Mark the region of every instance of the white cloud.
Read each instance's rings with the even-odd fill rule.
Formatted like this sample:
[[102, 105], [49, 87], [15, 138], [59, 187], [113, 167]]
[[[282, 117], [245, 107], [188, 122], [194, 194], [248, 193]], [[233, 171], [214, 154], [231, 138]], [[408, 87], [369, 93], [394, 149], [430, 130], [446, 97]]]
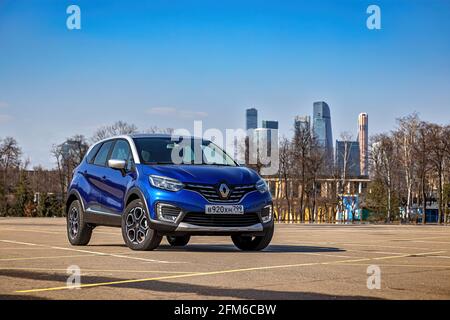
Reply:
[[172, 116], [177, 114], [177, 110], [175, 108], [167, 107], [154, 107], [156, 108], [151, 108], [148, 112], [149, 114], [167, 116]]
[[8, 122], [12, 120], [12, 117], [8, 115], [0, 114], [0, 123], [4, 123]]
[[146, 112], [149, 114], [163, 116], [168, 116], [186, 119], [195, 119], [204, 118], [208, 116], [209, 115], [205, 112], [199, 111], [181, 110], [171, 107], [155, 107], [150, 109]]

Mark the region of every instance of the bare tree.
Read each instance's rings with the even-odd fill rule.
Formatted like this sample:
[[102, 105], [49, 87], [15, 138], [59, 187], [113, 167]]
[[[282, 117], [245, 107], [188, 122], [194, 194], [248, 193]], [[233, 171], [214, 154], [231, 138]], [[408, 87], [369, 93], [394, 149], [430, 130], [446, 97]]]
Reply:
[[393, 172], [396, 165], [396, 157], [394, 153], [394, 145], [393, 141], [389, 135], [385, 134], [379, 134], [374, 137], [372, 146], [371, 151], [371, 155], [372, 167], [374, 172], [375, 178], [381, 180], [383, 183], [387, 193], [387, 213], [386, 222], [390, 222], [392, 217], [393, 208], [392, 204], [393, 192]]
[[12, 137], [7, 137], [1, 141], [0, 146], [0, 168], [4, 174], [3, 178], [5, 183], [7, 178], [8, 169], [13, 168], [17, 168], [21, 165], [21, 161], [22, 151], [16, 139]]
[[95, 132], [91, 139], [93, 143], [113, 136], [127, 134], [132, 134], [137, 132], [137, 127], [133, 124], [129, 124], [123, 121], [118, 121], [113, 124], [101, 127]]
[[437, 190], [438, 212], [438, 224], [442, 223], [441, 222], [444, 207], [443, 204], [443, 190], [445, 178], [444, 175], [445, 171], [444, 170], [445, 161], [447, 156], [447, 148], [448, 150], [450, 136], [444, 127], [436, 124], [428, 124], [429, 146], [429, 156], [433, 167], [436, 173], [438, 182]]
[[279, 167], [278, 176], [280, 180], [284, 186], [284, 197], [287, 203], [287, 212], [289, 218], [291, 211], [291, 198], [289, 184], [292, 171], [291, 150], [291, 146], [289, 140], [284, 137], [281, 140], [279, 150]]
[[314, 137], [311, 141], [311, 149], [309, 155], [307, 159], [307, 167], [310, 174], [310, 184], [311, 186], [310, 191], [312, 195], [312, 211], [310, 214], [310, 221], [313, 222], [317, 220], [317, 194], [321, 192], [317, 188], [317, 180], [323, 171], [328, 155], [325, 149], [321, 146]]
[[300, 221], [304, 222], [305, 212], [305, 204], [304, 206], [305, 191], [307, 188], [308, 173], [307, 171], [308, 161], [308, 157], [311, 151], [313, 137], [309, 125], [294, 125], [294, 134], [292, 150], [293, 160], [293, 165], [295, 169], [294, 176], [300, 181], [299, 206], [299, 211]]
[[399, 155], [399, 160], [400, 160], [402, 169], [404, 173], [404, 178], [406, 186], [406, 207], [405, 211], [406, 219], [409, 220], [412, 211], [413, 189], [416, 178], [416, 168], [414, 156], [414, 147], [417, 137], [417, 131], [420, 123], [420, 119], [416, 113], [397, 119], [398, 124], [398, 128], [394, 133], [394, 138], [396, 141], [396, 145], [400, 146], [401, 151]]
[[0, 170], [2, 174], [0, 185], [0, 215], [4, 215], [8, 214], [8, 205], [7, 196], [15, 187], [15, 181], [18, 179], [13, 179], [10, 174], [14, 172], [18, 173], [20, 171], [22, 151], [18, 143], [13, 137], [7, 137], [0, 141]]
[[422, 210], [422, 224], [426, 223], [427, 194], [427, 189], [428, 185], [427, 176], [429, 171], [431, 167], [430, 154], [430, 146], [429, 142], [430, 132], [430, 127], [428, 123], [422, 121], [419, 125], [417, 132], [417, 138], [416, 142], [414, 146], [414, 150], [416, 155], [416, 159], [418, 176], [420, 183], [420, 187]]
[[157, 126], [153, 126], [149, 128], [145, 130], [144, 129], [144, 133], [155, 134], [171, 134], [175, 131], [174, 130], [173, 128], [161, 128]]
[[352, 134], [348, 132], [345, 132], [341, 133], [340, 138], [343, 143], [343, 150], [338, 150], [337, 148], [337, 153], [336, 157], [342, 159], [342, 165], [343, 166], [338, 169], [341, 170], [341, 180], [343, 191], [342, 193], [345, 193], [345, 187], [347, 183], [347, 178], [348, 178], [350, 162], [351, 150], [351, 142], [353, 138]]
[[87, 151], [89, 146], [87, 143], [86, 138], [82, 135], [76, 135], [66, 140], [64, 143], [58, 145], [54, 145], [51, 151], [56, 161], [57, 169], [59, 174], [60, 190], [62, 197], [65, 198], [67, 188], [72, 178], [73, 171], [81, 162], [84, 156]]

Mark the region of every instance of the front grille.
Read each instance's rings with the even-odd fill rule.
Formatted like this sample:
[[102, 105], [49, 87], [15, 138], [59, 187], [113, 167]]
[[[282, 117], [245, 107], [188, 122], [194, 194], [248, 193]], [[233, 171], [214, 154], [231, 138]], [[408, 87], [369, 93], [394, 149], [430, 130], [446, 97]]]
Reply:
[[218, 190], [218, 186], [212, 185], [187, 184], [185, 186], [186, 189], [198, 192], [210, 202], [231, 203], [237, 203], [248, 193], [256, 190], [255, 185], [243, 185], [229, 186], [230, 190], [230, 193], [227, 198], [224, 199], [220, 197]]
[[213, 227], [247, 227], [256, 224], [260, 222], [258, 215], [255, 213], [248, 213], [240, 215], [234, 214], [229, 215], [223, 214], [210, 214], [189, 212], [185, 216], [182, 221], [183, 222], [198, 226]]

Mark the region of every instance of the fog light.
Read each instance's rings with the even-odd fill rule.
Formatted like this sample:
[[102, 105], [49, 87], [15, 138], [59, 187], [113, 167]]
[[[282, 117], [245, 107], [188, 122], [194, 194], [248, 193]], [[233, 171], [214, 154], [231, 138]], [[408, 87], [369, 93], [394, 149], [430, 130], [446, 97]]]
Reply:
[[169, 204], [161, 203], [157, 203], [156, 207], [157, 215], [158, 219], [164, 221], [170, 222], [173, 223], [175, 222], [182, 211], [181, 209], [175, 206]]
[[270, 222], [272, 219], [272, 205], [267, 205], [269, 206], [266, 206], [262, 209], [261, 214], [262, 222], [265, 223]]

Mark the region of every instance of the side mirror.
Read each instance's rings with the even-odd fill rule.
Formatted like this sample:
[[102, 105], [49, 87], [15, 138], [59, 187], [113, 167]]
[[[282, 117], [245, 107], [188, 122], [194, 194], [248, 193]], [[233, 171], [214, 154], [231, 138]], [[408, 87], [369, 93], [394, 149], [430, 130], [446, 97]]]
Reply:
[[112, 159], [108, 160], [108, 167], [122, 171], [124, 171], [126, 168], [127, 162], [124, 160], [123, 160]]

